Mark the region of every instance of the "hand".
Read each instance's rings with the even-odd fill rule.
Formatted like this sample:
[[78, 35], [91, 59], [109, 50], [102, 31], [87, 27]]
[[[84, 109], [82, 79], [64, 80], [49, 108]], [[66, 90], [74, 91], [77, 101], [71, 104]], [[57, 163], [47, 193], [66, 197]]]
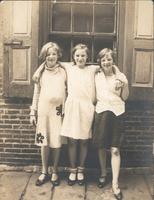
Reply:
[[122, 82], [123, 81], [117, 80], [116, 79], [115, 90], [117, 90], [121, 89], [124, 85], [124, 83]]
[[36, 116], [35, 115], [31, 115], [30, 118], [30, 123], [35, 126], [36, 126], [37, 122]]

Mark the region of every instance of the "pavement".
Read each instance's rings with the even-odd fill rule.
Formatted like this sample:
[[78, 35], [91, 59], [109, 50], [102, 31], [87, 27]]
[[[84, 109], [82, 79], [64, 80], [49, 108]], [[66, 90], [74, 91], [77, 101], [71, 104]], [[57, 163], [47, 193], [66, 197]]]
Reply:
[[[94, 173], [88, 174], [87, 177], [87, 182], [85, 186], [80, 186], [76, 184], [73, 186], [67, 186], [67, 173], [60, 173], [61, 180], [61, 184], [57, 187], [53, 187], [50, 182], [50, 181], [43, 185], [39, 187], [35, 186], [35, 182], [39, 175], [40, 174], [36, 172], [16, 171], [0, 171], [0, 199], [3, 200], [113, 200], [115, 199], [112, 192], [111, 187], [111, 178], [109, 174], [107, 185], [103, 189], [99, 189], [96, 184], [97, 177]], [[120, 174], [120, 180], [119, 178], [120, 187], [123, 193], [123, 200], [154, 200], [153, 191], [153, 179], [152, 175], [148, 174], [137, 174], [130, 172], [125, 172]]]

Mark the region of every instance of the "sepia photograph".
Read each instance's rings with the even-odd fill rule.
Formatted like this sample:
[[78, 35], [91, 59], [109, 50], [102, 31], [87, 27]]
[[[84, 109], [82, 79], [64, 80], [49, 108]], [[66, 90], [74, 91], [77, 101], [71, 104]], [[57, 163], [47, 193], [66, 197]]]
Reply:
[[154, 200], [154, 0], [0, 0], [0, 200]]

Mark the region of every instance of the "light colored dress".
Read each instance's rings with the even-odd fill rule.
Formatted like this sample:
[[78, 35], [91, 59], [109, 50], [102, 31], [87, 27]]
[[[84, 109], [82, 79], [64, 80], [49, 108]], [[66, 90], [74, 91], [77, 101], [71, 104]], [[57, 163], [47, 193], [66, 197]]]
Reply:
[[87, 139], [91, 138], [92, 134], [92, 133], [91, 129], [94, 115], [95, 87], [95, 78], [94, 80], [96, 69], [99, 67], [91, 66], [86, 66], [82, 69], [78, 67], [75, 65], [70, 65], [66, 67], [65, 67], [67, 74], [67, 79], [68, 95], [65, 104], [65, 109], [64, 114], [65, 112], [62, 128], [61, 135], [67, 137], [69, 137], [75, 139]]
[[63, 115], [63, 108], [65, 99], [66, 87], [66, 74], [63, 68], [62, 68], [58, 66], [56, 69], [52, 70], [45, 68], [40, 78], [40, 81], [36, 84], [35, 84], [33, 100], [32, 107], [32, 109], [37, 110], [37, 114], [38, 118], [37, 121], [36, 134], [35, 141], [36, 145], [41, 146], [49, 146], [53, 148], [57, 148], [61, 147], [61, 138], [60, 134], [61, 130]]

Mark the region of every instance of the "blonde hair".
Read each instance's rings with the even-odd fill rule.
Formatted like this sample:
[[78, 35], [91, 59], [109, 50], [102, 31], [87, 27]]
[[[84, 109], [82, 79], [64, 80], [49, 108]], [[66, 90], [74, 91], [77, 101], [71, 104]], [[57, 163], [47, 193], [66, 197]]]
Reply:
[[59, 60], [62, 56], [62, 51], [58, 44], [54, 42], [49, 42], [44, 45], [43, 46], [40, 52], [39, 59], [43, 61], [41, 62], [44, 62], [46, 58], [49, 48], [51, 48], [55, 50], [57, 52], [58, 58]]
[[75, 46], [74, 47], [72, 50], [72, 59], [75, 65], [74, 55], [75, 53], [78, 49], [84, 49], [87, 54], [87, 61], [89, 58], [89, 50], [87, 46], [87, 45], [80, 43]]
[[97, 61], [99, 64], [100, 65], [101, 64], [101, 60], [106, 54], [110, 54], [114, 62], [115, 60], [115, 55], [113, 51], [114, 50], [112, 50], [108, 48], [105, 48], [103, 49], [99, 52], [97, 57]]

